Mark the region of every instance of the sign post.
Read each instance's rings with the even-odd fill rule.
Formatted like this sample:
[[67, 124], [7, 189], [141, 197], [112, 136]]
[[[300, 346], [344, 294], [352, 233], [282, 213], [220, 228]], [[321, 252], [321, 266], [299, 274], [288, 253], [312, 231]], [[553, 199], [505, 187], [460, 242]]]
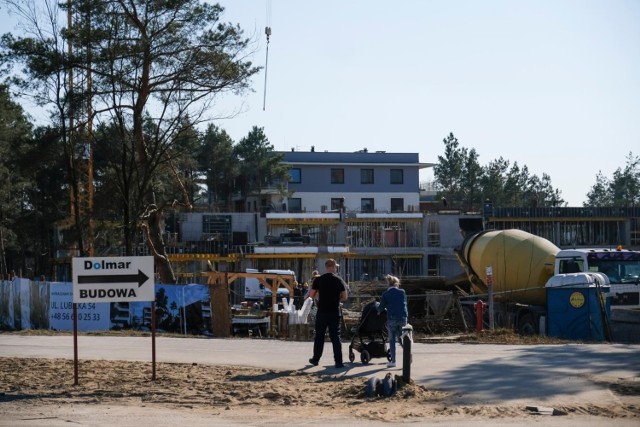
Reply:
[[[74, 325], [74, 383], [78, 385], [77, 328], [77, 316], [76, 303], [85, 303], [140, 302], [152, 302], [152, 310], [154, 310], [155, 295], [154, 276], [154, 261], [152, 256], [143, 256], [141, 257], [99, 257], [73, 258], [72, 262]], [[152, 349], [155, 350], [155, 325], [152, 324]], [[155, 351], [154, 350], [152, 356], [153, 372], [153, 380], [155, 380]]]
[[74, 301], [72, 305], [73, 328], [74, 332], [73, 336], [74, 344], [74, 385], [78, 385], [78, 361], [77, 338], [77, 331], [78, 327], [77, 320], [77, 305]]
[[486, 282], [488, 290], [488, 300], [489, 308], [488, 306], [489, 314], [489, 329], [493, 331], [494, 329], [494, 312], [493, 289], [493, 273], [492, 266], [488, 266], [486, 269]]

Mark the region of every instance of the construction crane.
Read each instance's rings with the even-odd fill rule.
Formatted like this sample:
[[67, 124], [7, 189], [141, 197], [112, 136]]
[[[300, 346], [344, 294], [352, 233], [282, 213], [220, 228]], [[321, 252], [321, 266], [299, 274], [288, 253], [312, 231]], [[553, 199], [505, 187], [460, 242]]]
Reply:
[[265, 81], [264, 85], [263, 106], [263, 111], [267, 110], [266, 109], [266, 104], [267, 84], [268, 64], [269, 46], [270, 38], [272, 31], [270, 26], [271, 8], [271, 1], [267, 0], [266, 23], [265, 29], [266, 41], [266, 47], [265, 70]]

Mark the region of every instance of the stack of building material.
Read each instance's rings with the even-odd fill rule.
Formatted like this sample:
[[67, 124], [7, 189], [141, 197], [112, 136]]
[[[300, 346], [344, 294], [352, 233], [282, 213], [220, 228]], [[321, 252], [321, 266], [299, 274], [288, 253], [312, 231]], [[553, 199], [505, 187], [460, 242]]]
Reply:
[[288, 338], [295, 340], [307, 340], [311, 338], [311, 329], [308, 320], [311, 309], [314, 301], [310, 298], [306, 299], [301, 309], [297, 310], [296, 309], [292, 299], [291, 303], [286, 297], [282, 299], [284, 309], [283, 311], [288, 313]]

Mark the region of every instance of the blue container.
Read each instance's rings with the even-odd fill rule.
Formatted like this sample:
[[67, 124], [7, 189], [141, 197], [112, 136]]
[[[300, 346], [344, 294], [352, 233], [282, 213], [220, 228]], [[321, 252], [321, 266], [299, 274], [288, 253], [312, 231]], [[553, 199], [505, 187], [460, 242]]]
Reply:
[[609, 285], [600, 285], [597, 277], [595, 281], [587, 276], [593, 276], [588, 273], [578, 273], [562, 276], [574, 276], [564, 280], [560, 280], [550, 284], [555, 277], [550, 280], [546, 287], [547, 297], [547, 335], [570, 340], [603, 341], [608, 337], [605, 333], [610, 315], [610, 301], [607, 295], [610, 289]]

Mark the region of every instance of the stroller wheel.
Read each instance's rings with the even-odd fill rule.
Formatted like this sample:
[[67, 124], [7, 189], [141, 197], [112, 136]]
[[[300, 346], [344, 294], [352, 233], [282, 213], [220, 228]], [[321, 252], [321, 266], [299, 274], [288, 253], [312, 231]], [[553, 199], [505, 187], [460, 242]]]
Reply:
[[349, 359], [352, 364], [355, 360], [355, 355], [351, 347], [349, 349]]
[[368, 364], [371, 359], [369, 352], [367, 350], [363, 350], [361, 354], [361, 362], [366, 365], [367, 364]]
[[386, 353], [386, 357], [389, 362], [392, 360], [391, 352], [389, 348]]

